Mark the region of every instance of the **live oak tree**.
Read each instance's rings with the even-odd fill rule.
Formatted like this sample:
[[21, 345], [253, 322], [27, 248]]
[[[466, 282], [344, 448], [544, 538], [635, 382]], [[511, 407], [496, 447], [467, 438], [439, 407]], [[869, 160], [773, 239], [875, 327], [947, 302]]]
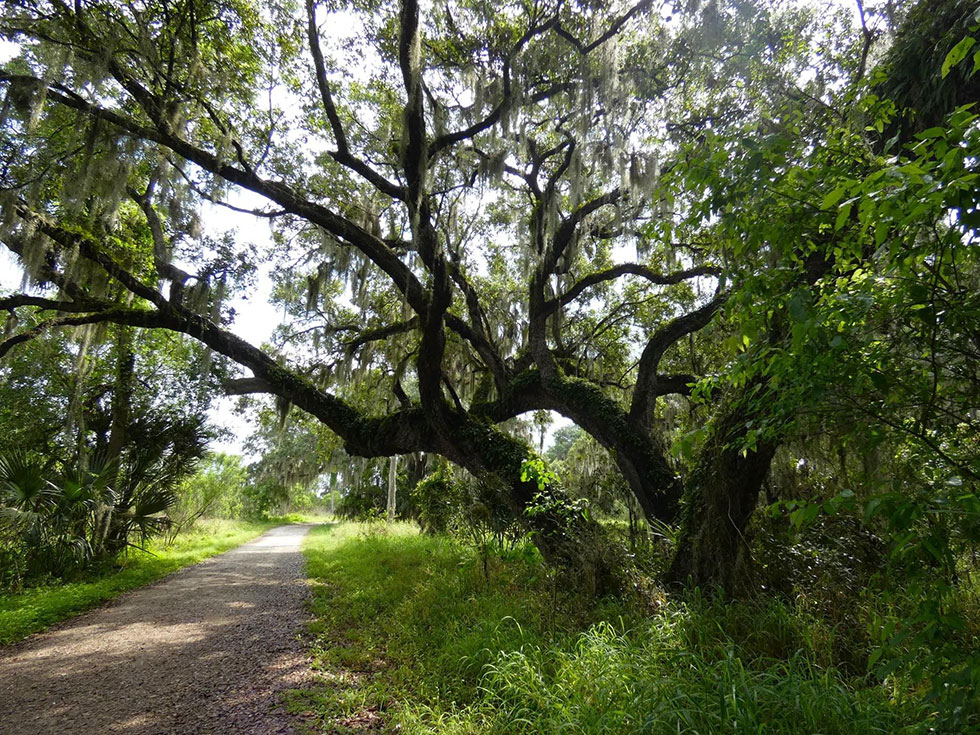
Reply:
[[[662, 93], [681, 82], [668, 62], [676, 45], [647, 1], [610, 15], [607, 7], [515, 6], [509, 14], [462, 5], [421, 14], [415, 4], [359, 9], [370, 49], [362, 80], [339, 74], [324, 55], [323, 10], [308, 2], [303, 19], [284, 7], [189, 3], [122, 6], [18, 3], [6, 16], [5, 31], [24, 51], [6, 70], [6, 239], [36, 280], [57, 287], [57, 297], [9, 296], [3, 306], [34, 306], [61, 313], [51, 326], [108, 322], [185, 331], [254, 373], [237, 388], [274, 393], [316, 416], [343, 437], [350, 454], [387, 455], [424, 450], [446, 456], [477, 474], [496, 473], [510, 487], [505, 497], [518, 511], [532, 496], [517, 474], [526, 450], [492, 425], [533, 408], [555, 408], [577, 420], [610, 448], [648, 515], [672, 516], [681, 487], [652, 434], [649, 418], [657, 395], [688, 389], [692, 376], [660, 374], [661, 356], [675, 341], [708, 322], [723, 296], [697, 300], [688, 287], [679, 307], [659, 290], [716, 274], [716, 265], [695, 256], [680, 258], [640, 231], [669, 206], [658, 193]], [[312, 330], [318, 342], [293, 370], [223, 329], [218, 308], [223, 272], [188, 274], [173, 264], [172, 253], [188, 243], [194, 198], [219, 196], [232, 185], [268, 198], [295, 260], [310, 266], [304, 306], [322, 319]], [[327, 390], [349, 377], [328, 362], [332, 346], [361, 353], [382, 341], [392, 406], [384, 417], [373, 416]], [[602, 389], [629, 368], [624, 350], [610, 367], [598, 358], [615, 346], [601, 323], [635, 319], [638, 307], [662, 316], [660, 325], [644, 326], [644, 347], [632, 404], [624, 408]], [[140, 270], [115, 258], [110, 244], [121, 207], [141, 210], [154, 243]], [[640, 281], [599, 318], [589, 314], [587, 296], [625, 275]], [[132, 307], [109, 306], [88, 278], [118, 280], [137, 300]], [[341, 308], [325, 299], [338, 276], [349, 290], [357, 320], [338, 324]], [[254, 107], [259, 90], [297, 100], [303, 111], [293, 119], [274, 103], [260, 113]], [[638, 243], [645, 262], [615, 263], [611, 253], [616, 242]], [[407, 395], [403, 375], [410, 364], [414, 375]]]
[[[834, 135], [856, 128], [853, 146], [861, 146], [860, 110], [840, 109], [874, 62], [874, 30], [844, 13], [820, 24], [805, 6], [781, 12], [749, 3], [682, 8], [651, 3], [483, 2], [434, 3], [263, 3], [160, 0], [128, 3], [8, 2], [0, 29], [21, 51], [2, 71], [3, 242], [19, 256], [39, 290], [3, 297], [0, 307], [44, 312], [41, 327], [8, 337], [0, 355], [44, 328], [104, 323], [181, 331], [252, 373], [228, 386], [233, 393], [266, 392], [311, 414], [342, 438], [348, 454], [370, 458], [425, 451], [440, 454], [479, 476], [515, 516], [534, 501], [537, 485], [520, 480], [527, 447], [496, 427], [528, 411], [554, 410], [570, 418], [605, 447], [648, 520], [677, 521], [686, 483], [665, 445], [666, 406], [711, 373], [735, 375], [734, 387], [700, 399], [712, 422], [692, 461], [682, 540], [672, 573], [675, 580], [729, 586], [744, 545], [740, 541], [777, 442], [781, 415], [768, 416], [772, 381], [740, 370], [757, 345], [783, 344], [795, 305], [758, 286], [773, 271], [780, 288], [807, 289], [833, 269], [818, 206], [824, 194], [815, 168], [839, 165], [822, 147]], [[198, 219], [203, 202], [216, 202], [271, 223], [278, 262], [276, 297], [291, 316], [271, 351], [230, 333], [224, 299], [254, 260], [244, 243], [203, 237]], [[733, 314], [760, 295], [772, 299], [770, 320], [752, 337], [731, 328]], [[778, 203], [755, 172], [762, 162], [779, 174], [807, 170], [812, 190], [799, 206], [788, 204], [800, 181], [778, 181]], [[538, 513], [539, 542], [546, 549], [556, 519]], [[240, 190], [263, 203], [241, 206]], [[122, 287], [129, 301], [106, 297]]]

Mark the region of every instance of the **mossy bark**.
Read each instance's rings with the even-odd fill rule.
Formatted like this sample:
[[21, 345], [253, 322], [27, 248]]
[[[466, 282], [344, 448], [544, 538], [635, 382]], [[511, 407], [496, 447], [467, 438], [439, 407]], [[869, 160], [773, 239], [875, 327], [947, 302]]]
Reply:
[[742, 452], [747, 423], [755, 414], [746, 400], [732, 400], [725, 405], [710, 427], [710, 435], [702, 449], [687, 484], [678, 543], [665, 580], [672, 585], [722, 592], [727, 595], [736, 595], [746, 590], [749, 574], [749, 549], [745, 533], [769, 470], [776, 447], [774, 442], [759, 442], [753, 450]]

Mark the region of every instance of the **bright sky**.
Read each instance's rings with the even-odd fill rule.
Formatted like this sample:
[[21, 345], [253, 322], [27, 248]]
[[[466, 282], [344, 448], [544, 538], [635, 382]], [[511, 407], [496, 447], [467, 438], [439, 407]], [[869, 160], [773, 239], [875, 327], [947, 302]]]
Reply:
[[[273, 285], [267, 264], [261, 264], [255, 287], [245, 296], [230, 300], [227, 305], [235, 310], [236, 316], [230, 330], [256, 347], [269, 341], [275, 328], [282, 322], [282, 316], [269, 301]], [[238, 234], [258, 246], [260, 251], [266, 251], [271, 232], [267, 222], [252, 216], [235, 212], [217, 205], [207, 205], [202, 213], [205, 232], [216, 238], [231, 230], [237, 230]], [[251, 426], [233, 413], [238, 397], [221, 397], [214, 401], [210, 414], [211, 422], [227, 430], [230, 434], [226, 440], [212, 442], [211, 448], [225, 453], [244, 454], [243, 444], [251, 430]], [[244, 208], [261, 206], [260, 198], [249, 193], [240, 193], [231, 197], [233, 205]]]

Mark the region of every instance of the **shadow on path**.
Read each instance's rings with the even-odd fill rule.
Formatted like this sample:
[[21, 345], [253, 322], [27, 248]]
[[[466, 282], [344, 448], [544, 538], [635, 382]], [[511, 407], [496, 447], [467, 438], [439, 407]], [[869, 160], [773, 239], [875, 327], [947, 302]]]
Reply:
[[244, 546], [185, 569], [153, 585], [121, 595], [110, 606], [84, 614], [61, 626], [0, 651], [0, 732], [12, 735], [71, 733], [120, 733], [146, 735], [161, 733], [292, 733], [290, 718], [279, 706], [283, 690], [302, 687], [309, 681], [308, 661], [299, 635], [306, 618], [303, 603], [307, 593], [299, 544], [311, 524], [280, 526]]

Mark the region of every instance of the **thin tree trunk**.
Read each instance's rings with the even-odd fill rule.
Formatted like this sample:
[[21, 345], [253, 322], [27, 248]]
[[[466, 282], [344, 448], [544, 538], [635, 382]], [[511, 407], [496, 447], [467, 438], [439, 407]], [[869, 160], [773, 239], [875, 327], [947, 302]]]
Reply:
[[113, 393], [111, 427], [107, 450], [109, 458], [114, 462], [118, 459], [127, 440], [131, 413], [135, 359], [133, 348], [133, 327], [118, 325], [116, 329], [116, 369], [115, 384]]
[[64, 432], [66, 447], [73, 444], [77, 447], [79, 468], [85, 469], [86, 463], [84, 436], [85, 430], [83, 407], [84, 384], [89, 372], [89, 364], [88, 355], [94, 331], [94, 327], [86, 325], [79, 329], [81, 334], [78, 353], [75, 360], [74, 371], [74, 383], [72, 397], [68, 407]]
[[396, 513], [396, 493], [397, 489], [396, 485], [397, 475], [397, 456], [392, 456], [389, 460], [388, 497], [387, 498], [387, 521], [390, 523], [394, 522]]

